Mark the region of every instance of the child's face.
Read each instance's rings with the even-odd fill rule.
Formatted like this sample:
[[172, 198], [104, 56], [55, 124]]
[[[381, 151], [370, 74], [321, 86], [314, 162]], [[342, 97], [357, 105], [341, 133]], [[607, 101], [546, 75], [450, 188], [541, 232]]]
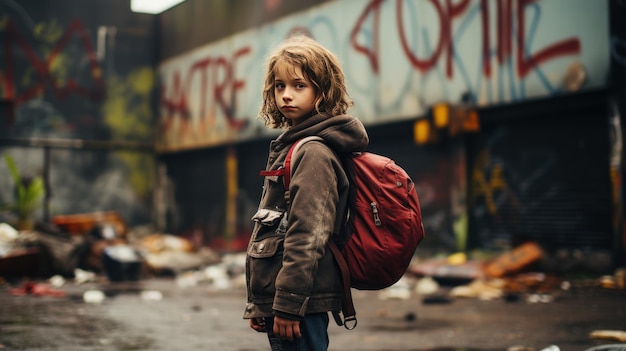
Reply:
[[316, 96], [315, 88], [309, 80], [305, 78], [300, 67], [296, 67], [284, 62], [279, 62], [275, 68], [274, 93], [277, 106], [280, 112], [295, 125], [302, 121], [312, 113], [315, 108]]

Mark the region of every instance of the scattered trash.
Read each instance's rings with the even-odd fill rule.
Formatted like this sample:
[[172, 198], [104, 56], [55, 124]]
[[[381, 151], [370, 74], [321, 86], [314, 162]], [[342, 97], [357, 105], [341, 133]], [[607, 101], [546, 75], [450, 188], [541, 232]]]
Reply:
[[409, 299], [411, 294], [411, 290], [409, 285], [405, 278], [401, 278], [398, 282], [387, 288], [382, 290], [379, 294], [379, 298], [382, 300], [392, 299], [407, 300]]
[[476, 279], [480, 279], [484, 277], [484, 262], [476, 260], [467, 260], [465, 256], [460, 254], [455, 254], [445, 259], [432, 259], [414, 263], [409, 266], [407, 273], [419, 277], [423, 277], [428, 276], [440, 282], [457, 283], [455, 282], [467, 283]]
[[163, 299], [163, 295], [160, 291], [152, 290], [145, 290], [147, 291], [142, 291], [140, 294], [141, 299], [145, 301], [160, 301]]
[[610, 289], [626, 289], [626, 268], [619, 268], [615, 270], [614, 275], [604, 275], [599, 278], [600, 286]]
[[529, 347], [520, 345], [515, 345], [510, 347], [509, 348], [508, 346], [507, 351], [536, 351], [536, 349], [534, 348]]
[[10, 225], [6, 223], [0, 223], [0, 243], [10, 243], [16, 240], [18, 236], [19, 232], [14, 228]]
[[198, 276], [197, 272], [189, 271], [188, 272], [184, 272], [176, 276], [176, 285], [181, 288], [186, 288], [190, 287], [197, 286], [199, 281], [201, 280]]
[[58, 288], [62, 287], [65, 283], [65, 279], [61, 276], [59, 275], [53, 275], [49, 280], [50, 283], [53, 287]]
[[115, 232], [121, 235], [125, 234], [127, 229], [125, 222], [119, 213], [113, 211], [109, 212], [99, 212], [64, 215], [55, 216], [51, 220], [54, 224], [74, 236], [80, 236], [90, 232], [99, 225], [109, 225], [115, 227]]
[[602, 345], [593, 347], [586, 350], [584, 351], [626, 351], [626, 344], [608, 344], [606, 345]]
[[96, 225], [90, 232], [93, 237], [99, 240], [113, 240], [121, 236], [117, 231], [118, 229], [113, 225], [109, 223], [102, 223]]
[[139, 279], [140, 271], [141, 271], [142, 259], [134, 248], [128, 245], [117, 245], [106, 247], [103, 251], [103, 262], [107, 276], [112, 281], [134, 281]]
[[29, 282], [23, 283], [22, 287], [9, 290], [11, 295], [22, 296], [28, 295], [39, 296], [66, 297], [66, 292], [52, 288], [50, 284], [44, 283]]
[[560, 351], [560, 348], [556, 345], [551, 345], [547, 347], [540, 350], [538, 351]]
[[458, 252], [451, 255], [447, 257], [447, 263], [450, 265], [461, 265], [467, 262], [467, 256], [466, 254], [462, 252]]
[[78, 268], [74, 270], [74, 282], [79, 285], [87, 282], [91, 282], [96, 280], [96, 275], [94, 272], [86, 271]]
[[105, 295], [102, 291], [98, 290], [88, 290], [83, 293], [83, 301], [87, 303], [98, 304], [102, 303], [105, 299]]
[[[511, 347], [507, 348], [507, 351], [536, 351], [536, 349], [534, 348], [520, 345], [516, 345]], [[559, 347], [555, 345], [551, 345], [547, 347], [539, 350], [537, 351], [560, 351]]]
[[432, 277], [428, 276], [418, 280], [416, 284], [415, 291], [418, 295], [428, 295], [436, 293], [439, 289], [439, 285]]
[[150, 253], [155, 253], [167, 251], [192, 252], [193, 250], [193, 245], [189, 240], [172, 235], [164, 234], [153, 234], [141, 238], [138, 243], [139, 247]]
[[223, 266], [218, 265], [214, 265], [208, 267], [204, 269], [204, 273], [212, 287], [218, 290], [225, 290], [231, 288], [231, 282], [226, 270]]
[[626, 342], [626, 331], [616, 330], [595, 330], [597, 331], [593, 331], [588, 335], [592, 338], [597, 339], [611, 340], [618, 341], [622, 341]]
[[531, 294], [527, 296], [526, 301], [529, 303], [549, 303], [554, 301], [554, 297], [552, 295], [546, 294]]
[[476, 280], [468, 285], [451, 288], [450, 295], [454, 297], [479, 298], [481, 300], [491, 300], [499, 298], [503, 296], [503, 292], [502, 289], [505, 283], [503, 279], [494, 279], [484, 280]]
[[542, 258], [543, 252], [539, 245], [533, 242], [528, 242], [517, 247], [510, 251], [506, 252], [498, 257], [487, 266], [485, 270], [489, 276], [499, 278], [513, 273], [517, 273], [521, 271], [525, 268], [536, 262]]

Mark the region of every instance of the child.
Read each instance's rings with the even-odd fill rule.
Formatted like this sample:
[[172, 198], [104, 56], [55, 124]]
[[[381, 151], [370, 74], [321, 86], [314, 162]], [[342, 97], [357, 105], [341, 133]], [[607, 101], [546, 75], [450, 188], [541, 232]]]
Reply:
[[296, 36], [284, 41], [269, 58], [260, 114], [268, 127], [287, 129], [276, 139], [271, 141], [266, 171], [280, 170], [290, 146], [303, 137], [314, 135], [322, 137], [325, 142], [313, 141], [305, 143], [292, 157], [288, 204], [286, 200], [282, 176], [266, 176], [258, 211], [252, 218], [255, 224], [248, 247], [246, 264], [248, 297], [244, 315], [253, 330], [267, 333], [272, 350], [327, 350], [329, 343], [327, 329], [329, 321], [328, 312], [340, 312], [342, 305], [342, 283], [339, 270], [327, 245], [333, 233], [339, 232], [346, 216], [349, 182], [338, 155], [364, 150], [369, 141], [364, 125], [356, 118], [345, 113], [353, 104], [347, 93], [342, 68], [334, 55], [313, 39], [303, 36]]

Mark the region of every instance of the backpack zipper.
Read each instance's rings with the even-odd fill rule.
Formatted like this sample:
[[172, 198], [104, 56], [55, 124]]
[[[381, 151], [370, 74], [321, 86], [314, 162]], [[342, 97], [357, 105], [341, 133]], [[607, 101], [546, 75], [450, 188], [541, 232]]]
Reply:
[[379, 216], [376, 202], [371, 202], [370, 204], [373, 216], [374, 222], [376, 226], [380, 226], [382, 223]]

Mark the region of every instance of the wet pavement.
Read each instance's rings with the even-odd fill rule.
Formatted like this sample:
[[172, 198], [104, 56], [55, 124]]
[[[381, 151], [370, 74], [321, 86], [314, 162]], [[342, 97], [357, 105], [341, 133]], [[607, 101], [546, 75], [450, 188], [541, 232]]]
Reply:
[[[205, 284], [182, 288], [171, 279], [151, 279], [138, 282], [66, 284], [59, 289], [66, 293], [65, 297], [10, 295], [9, 290], [17, 285], [0, 284], [0, 350], [209, 350], [238, 351], [269, 350], [264, 334], [253, 332], [241, 318], [246, 294], [242, 288], [220, 290]], [[423, 351], [471, 350], [476, 351], [503, 350], [543, 350], [554, 344], [561, 351], [585, 350], [602, 345], [617, 345], [620, 341], [591, 338], [589, 333], [599, 330], [626, 330], [626, 293], [622, 290], [605, 289], [595, 286], [574, 286], [550, 294], [551, 301], [531, 303], [524, 297], [482, 301], [476, 298], [424, 299], [411, 290], [409, 298], [382, 299], [379, 291], [355, 291], [354, 296], [359, 324], [355, 330], [348, 331], [331, 323], [329, 330], [331, 341], [330, 350]], [[105, 300], [98, 304], [84, 302], [83, 295], [86, 290], [103, 291]]]

